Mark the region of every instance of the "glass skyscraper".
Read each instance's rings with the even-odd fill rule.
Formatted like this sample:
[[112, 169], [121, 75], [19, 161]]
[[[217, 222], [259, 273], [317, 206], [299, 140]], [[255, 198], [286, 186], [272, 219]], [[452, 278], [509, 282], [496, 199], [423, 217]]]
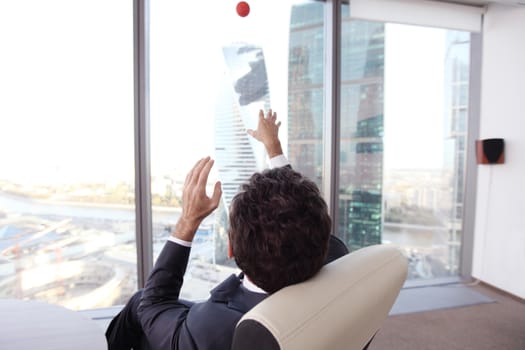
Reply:
[[323, 129], [323, 101], [324, 79], [324, 3], [308, 3], [293, 6], [291, 10], [290, 35], [289, 42], [288, 91], [288, 153], [291, 164], [321, 187], [323, 145], [322, 141]]
[[340, 211], [339, 234], [352, 250], [370, 245], [381, 243], [382, 221], [383, 144], [384, 116], [384, 24], [380, 23], [350, 20], [346, 11], [343, 16], [342, 28], [341, 91], [341, 132], [340, 155]]
[[[345, 185], [340, 190], [340, 223], [335, 225], [336, 234], [343, 239], [348, 246], [354, 249], [381, 242], [382, 202], [383, 136], [383, 86], [384, 64], [384, 24], [358, 21], [348, 19], [348, 6], [344, 6], [346, 13], [343, 17], [342, 32], [342, 83], [340, 177], [340, 183]], [[292, 6], [289, 51], [289, 128], [288, 143], [290, 162], [304, 174], [321, 185], [321, 177], [323, 146], [323, 127], [324, 27], [323, 3], [312, 3]]]
[[243, 183], [255, 172], [265, 168], [265, 158], [264, 149], [261, 143], [255, 140], [246, 133], [246, 129], [256, 123], [259, 109], [269, 109], [270, 99], [268, 87], [268, 81], [262, 48], [247, 44], [237, 44], [223, 48], [226, 69], [217, 101], [215, 124], [215, 155], [223, 191], [222, 198], [227, 208], [236, 192], [238, 192], [239, 186]]
[[216, 214], [215, 235], [215, 257], [217, 262], [226, 263], [226, 248], [228, 224], [227, 216], [230, 203], [234, 196], [239, 190], [241, 184], [246, 182], [252, 174], [265, 168], [266, 157], [264, 146], [246, 133], [246, 129], [256, 127], [259, 109], [267, 110], [270, 106], [270, 98], [265, 61], [262, 48], [247, 43], [240, 43], [223, 47], [225, 69], [217, 100], [215, 120], [215, 157], [223, 192], [222, 199]]

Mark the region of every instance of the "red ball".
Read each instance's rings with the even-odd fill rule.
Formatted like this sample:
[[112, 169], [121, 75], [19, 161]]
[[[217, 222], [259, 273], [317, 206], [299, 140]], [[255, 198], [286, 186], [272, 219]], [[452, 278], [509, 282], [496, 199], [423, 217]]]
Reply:
[[245, 17], [249, 14], [250, 10], [250, 7], [248, 3], [244, 1], [242, 1], [238, 3], [236, 7], [236, 10], [239, 16], [244, 17]]

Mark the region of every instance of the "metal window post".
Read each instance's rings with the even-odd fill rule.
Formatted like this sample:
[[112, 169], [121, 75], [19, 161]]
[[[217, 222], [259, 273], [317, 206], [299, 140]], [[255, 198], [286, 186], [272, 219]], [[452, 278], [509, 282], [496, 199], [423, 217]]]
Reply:
[[470, 68], [468, 120], [466, 154], [466, 166], [463, 220], [463, 227], [461, 241], [460, 264], [460, 275], [465, 278], [470, 278], [472, 273], [472, 267], [474, 236], [477, 182], [477, 166], [475, 156], [475, 141], [479, 136], [481, 108], [481, 77], [482, 55], [482, 33], [471, 33]]
[[328, 205], [333, 224], [333, 233], [337, 235], [337, 229], [339, 225], [339, 174], [340, 140], [341, 78], [341, 16], [342, 0], [326, 0], [325, 23], [325, 84], [324, 107], [324, 130], [323, 171], [322, 190]]
[[135, 177], [135, 207], [136, 215], [135, 222], [137, 258], [138, 288], [143, 287], [153, 265], [152, 230], [151, 196], [150, 191], [150, 141], [149, 106], [149, 0], [133, 0], [134, 66], [134, 121]]

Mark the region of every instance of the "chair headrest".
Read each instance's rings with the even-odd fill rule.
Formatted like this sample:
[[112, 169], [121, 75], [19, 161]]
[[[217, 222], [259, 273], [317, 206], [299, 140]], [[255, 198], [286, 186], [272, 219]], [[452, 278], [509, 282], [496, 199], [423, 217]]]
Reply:
[[390, 245], [376, 245], [360, 249], [338, 259], [322, 268], [319, 273], [307, 281], [284, 288], [271, 295], [243, 316], [239, 322], [235, 331], [232, 349], [280, 349], [284, 350], [299, 349], [362, 349], [377, 331], [389, 312], [398, 295], [407, 275], [407, 260], [398, 248]]

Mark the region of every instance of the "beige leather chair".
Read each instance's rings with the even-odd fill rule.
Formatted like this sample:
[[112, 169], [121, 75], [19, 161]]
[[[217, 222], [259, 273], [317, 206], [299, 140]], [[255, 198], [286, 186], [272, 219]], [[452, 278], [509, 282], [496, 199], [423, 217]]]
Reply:
[[313, 349], [317, 350], [358, 349], [365, 348], [385, 320], [405, 281], [407, 273], [407, 259], [398, 248], [390, 245], [376, 245], [357, 250], [323, 267], [319, 273], [308, 281], [284, 288], [270, 296], [243, 316], [237, 325], [231, 350], [255, 350], [259, 349], [304, 350]]

